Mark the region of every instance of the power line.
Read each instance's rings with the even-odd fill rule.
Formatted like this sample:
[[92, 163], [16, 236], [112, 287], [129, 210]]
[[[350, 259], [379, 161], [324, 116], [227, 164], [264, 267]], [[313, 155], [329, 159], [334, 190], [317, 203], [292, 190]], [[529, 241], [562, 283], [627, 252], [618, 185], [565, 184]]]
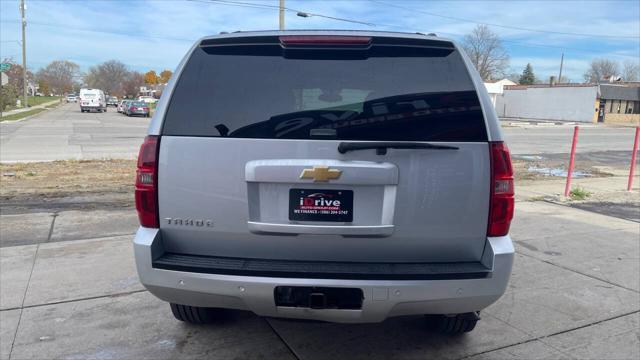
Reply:
[[[251, 3], [239, 1], [227, 0], [186, 0], [189, 1], [234, 6], [259, 8], [263, 9], [278, 10], [279, 6], [265, 4]], [[521, 42], [513, 40], [506, 40], [502, 39], [500, 40], [517, 46], [537, 48], [543, 47], [557, 49], [578, 51], [592, 54], [596, 52], [592, 49], [576, 48], [572, 47], [548, 45], [544, 44], [530, 43]], [[392, 24], [363, 22], [346, 19], [342, 19], [340, 20], [356, 23], [365, 24], [369, 26], [382, 27], [400, 28], [406, 31], [408, 27], [399, 25]], [[285, 11], [300, 13], [322, 17], [332, 18], [328, 16], [310, 13], [285, 7]], [[408, 8], [386, 3], [381, 1], [369, 0], [370, 1], [381, 3], [390, 6], [412, 11], [415, 11]], [[634, 57], [636, 56], [613, 52], [609, 52], [608, 54], [625, 57]], [[462, 34], [448, 33], [440, 32], [439, 33], [447, 35], [452, 35], [456, 37], [465, 36]], [[475, 21], [464, 19], [460, 21]], [[458, 18], [449, 17], [457, 20], [461, 20]], [[420, 32], [432, 32], [423, 30]], [[418, 10], [415, 12], [424, 12]], [[439, 14], [434, 14], [432, 15], [436, 16]]]
[[185, 1], [204, 3], [210, 3], [214, 2], [223, 5], [242, 7], [251, 8], [268, 9], [279, 10], [279, 7], [270, 5], [263, 4], [251, 3], [231, 1], [225, 1], [193, 0], [187, 0]]
[[[267, 9], [279, 11], [279, 6], [238, 1], [222, 0], [186, 0], [188, 1], [223, 5], [244, 7], [253, 8]], [[304, 14], [310, 16], [325, 18], [338, 21], [360, 24], [374, 27], [377, 25], [374, 23], [361, 21], [345, 18], [337, 17], [316, 13], [308, 12], [300, 10], [284, 7], [284, 10], [293, 13], [300, 14]]]
[[[193, 42], [197, 39], [176, 38], [156, 36], [152, 35], [142, 35], [120, 32], [110, 31], [106, 31], [91, 29], [77, 27], [73, 27], [65, 25], [54, 24], [38, 22], [30, 21], [28, 25], [34, 25], [48, 27], [67, 29], [74, 30], [97, 33], [101, 33], [105, 34], [116, 35], [135, 38], [142, 38], [164, 40], [180, 41], [189, 42]], [[15, 21], [12, 20], [8, 21], [4, 21], [1, 23], [22, 23], [19, 21]]]
[[[151, 35], [136, 35], [129, 33], [99, 30], [75, 27], [64, 25], [37, 22], [31, 21], [30, 25], [67, 29], [88, 32], [115, 35], [127, 37], [177, 41], [193, 43], [197, 39], [176, 38]], [[564, 50], [572, 50], [580, 52], [592, 54], [601, 52], [593, 49], [578, 48], [534, 43], [526, 43], [513, 40], [500, 39], [504, 42], [513, 44], [516, 46], [536, 48], [550, 48]], [[391, 24], [376, 23], [375, 26], [386, 27], [400, 28], [408, 31], [407, 27]], [[632, 55], [613, 52], [608, 52], [607, 54], [616, 56], [637, 58], [633, 55]], [[462, 34], [441, 32], [437, 33], [458, 37], [465, 36]], [[4, 21], [4, 23], [20, 23], [20, 21]], [[421, 32], [425, 32], [423, 29]]]
[[439, 17], [447, 19], [472, 23], [490, 26], [524, 31], [564, 35], [588, 37], [613, 38], [623, 38], [640, 39], [640, 36], [614, 35], [591, 34], [587, 33], [564, 32], [558, 31], [536, 29], [505, 25], [485, 22], [479, 22], [474, 20], [450, 16], [435, 13], [422, 10], [413, 9], [399, 5], [377, 0], [369, 0], [369, 1], [413, 12], [416, 12], [436, 17]]
[[[89, 32], [115, 35], [136, 38], [142, 38], [174, 41], [187, 42], [193, 43], [196, 39], [177, 38], [152, 35], [142, 35], [120, 32], [99, 30], [75, 27], [69, 27], [71, 26], [30, 21], [30, 25], [67, 29]], [[532, 43], [501, 39], [501, 41], [512, 44], [515, 46], [535, 48], [548, 48], [564, 50], [571, 50], [591, 54], [602, 52], [592, 49], [578, 48], [544, 44]], [[278, 10], [279, 7], [265, 4], [255, 4], [235, 1], [217, 0], [187, 0], [189, 1], [206, 3], [211, 4], [221, 4], [233, 6], [250, 7], [245, 5], [248, 4], [255, 8], [269, 9]], [[407, 31], [413, 30], [427, 33], [431, 31], [413, 29], [409, 29], [405, 26], [383, 23], [373, 23], [357, 22], [358, 23], [379, 27], [398, 28]], [[637, 56], [613, 52], [608, 52], [605, 54], [623, 57], [630, 57], [637, 58]], [[457, 37], [462, 37], [464, 34], [441, 32], [437, 32], [441, 34]], [[5, 20], [1, 23], [22, 23], [19, 21]], [[305, 12], [289, 8], [285, 11], [294, 12]], [[356, 22], [356, 20], [343, 19], [350, 22]], [[328, 17], [329, 16], [314, 14], [316, 16]]]
[[[512, 44], [515, 46], [535, 48], [547, 48], [565, 50], [573, 50], [578, 52], [589, 53], [591, 54], [596, 53], [600, 53], [602, 52], [597, 50], [591, 49], [570, 47], [557, 45], [552, 45], [536, 43], [524, 42], [514, 40], [502, 39], [501, 37], [500, 41]], [[615, 52], [608, 52], [605, 54], [626, 57], [630, 57], [637, 58], [637, 56]], [[466, 34], [451, 33], [445, 32], [438, 32], [436, 33], [457, 37], [461, 37]]]

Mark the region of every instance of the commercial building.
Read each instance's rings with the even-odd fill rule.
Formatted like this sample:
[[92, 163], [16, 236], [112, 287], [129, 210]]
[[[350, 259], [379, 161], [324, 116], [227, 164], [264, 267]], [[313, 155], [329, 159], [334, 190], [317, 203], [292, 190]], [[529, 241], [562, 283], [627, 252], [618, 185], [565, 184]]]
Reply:
[[593, 123], [601, 122], [610, 123], [640, 124], [640, 83], [628, 83], [624, 84], [594, 84], [520, 85], [505, 86], [502, 94], [497, 96], [495, 105], [498, 116], [505, 118]]
[[615, 123], [640, 123], [640, 86], [603, 85], [600, 85], [599, 109], [596, 122]]

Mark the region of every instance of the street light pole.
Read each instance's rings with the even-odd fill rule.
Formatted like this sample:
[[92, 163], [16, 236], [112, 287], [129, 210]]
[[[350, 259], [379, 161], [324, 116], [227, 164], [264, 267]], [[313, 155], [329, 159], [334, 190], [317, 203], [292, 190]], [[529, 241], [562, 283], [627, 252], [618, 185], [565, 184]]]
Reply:
[[279, 30], [284, 30], [285, 26], [285, 0], [279, 0]]
[[23, 78], [23, 107], [28, 107], [27, 96], [27, 86], [28, 88], [27, 79], [26, 52], [26, 18], [25, 14], [26, 8], [24, 0], [21, 0], [20, 8], [21, 12], [22, 24], [22, 56]]

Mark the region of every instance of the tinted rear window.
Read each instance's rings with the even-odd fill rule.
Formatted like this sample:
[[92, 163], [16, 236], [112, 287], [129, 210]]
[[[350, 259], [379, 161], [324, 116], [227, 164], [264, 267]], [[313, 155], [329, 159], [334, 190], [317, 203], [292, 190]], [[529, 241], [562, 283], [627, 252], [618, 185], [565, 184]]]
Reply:
[[[257, 46], [238, 46], [242, 51], [231, 51], [227, 45], [222, 52], [214, 47], [198, 47], [185, 65], [169, 103], [163, 126], [163, 135], [188, 136], [222, 136], [239, 138], [321, 139], [391, 141], [487, 141], [485, 123], [477, 95], [460, 54], [454, 50], [425, 51], [423, 47], [414, 51], [405, 47], [400, 57], [397, 52], [365, 50], [370, 54], [341, 56], [335, 50], [329, 53], [321, 50], [304, 50], [304, 54], [291, 57], [277, 51], [267, 51]], [[342, 49], [345, 53], [353, 50]]]

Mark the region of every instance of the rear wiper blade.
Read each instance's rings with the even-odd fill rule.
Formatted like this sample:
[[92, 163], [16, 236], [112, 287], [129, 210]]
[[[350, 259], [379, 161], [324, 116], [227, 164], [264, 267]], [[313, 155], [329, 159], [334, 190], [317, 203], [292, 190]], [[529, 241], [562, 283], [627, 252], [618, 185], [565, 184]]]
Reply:
[[342, 154], [352, 151], [371, 149], [376, 149], [376, 154], [380, 155], [384, 155], [387, 153], [387, 149], [391, 148], [396, 149], [423, 149], [446, 150], [458, 150], [458, 147], [445, 145], [437, 145], [426, 143], [389, 142], [341, 142], [338, 147], [338, 152]]

